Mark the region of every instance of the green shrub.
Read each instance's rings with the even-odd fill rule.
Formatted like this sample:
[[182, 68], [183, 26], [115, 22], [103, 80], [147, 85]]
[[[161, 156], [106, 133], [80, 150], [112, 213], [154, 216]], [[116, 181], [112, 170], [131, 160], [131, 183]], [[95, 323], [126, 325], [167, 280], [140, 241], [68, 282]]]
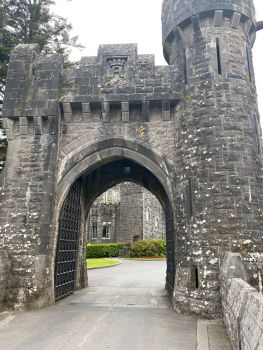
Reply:
[[128, 243], [116, 243], [96, 244], [88, 243], [87, 246], [86, 250], [86, 254], [87, 258], [93, 258], [114, 257], [118, 257], [121, 251], [122, 252], [125, 248], [129, 250], [130, 244]]
[[157, 240], [143, 240], [133, 243], [131, 249], [130, 256], [133, 257], [154, 256], [166, 256], [166, 243], [164, 240], [160, 239], [155, 239]]
[[162, 256], [166, 256], [166, 241], [162, 239], [158, 239], [154, 240], [155, 244], [158, 246], [159, 251], [159, 255]]

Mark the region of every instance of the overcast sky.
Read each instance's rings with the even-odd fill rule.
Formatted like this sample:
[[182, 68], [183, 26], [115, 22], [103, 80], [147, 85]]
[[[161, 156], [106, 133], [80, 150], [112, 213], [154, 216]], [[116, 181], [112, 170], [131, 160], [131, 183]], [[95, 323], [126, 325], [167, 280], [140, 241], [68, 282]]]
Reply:
[[[166, 64], [163, 58], [162, 53], [161, 22], [161, 8], [162, 0], [74, 0], [70, 1], [64, 0], [56, 0], [55, 12], [66, 18], [72, 23], [74, 30], [74, 34], [79, 35], [79, 41], [86, 47], [82, 51], [74, 50], [73, 54], [73, 58], [77, 60], [82, 56], [96, 56], [99, 44], [128, 43], [138, 43], [139, 54], [148, 53], [154, 53], [157, 65]], [[263, 30], [258, 33], [256, 42], [253, 49], [254, 57], [254, 62], [258, 91], [258, 96], [262, 121], [263, 126]], [[254, 0], [256, 10], [257, 20], [263, 20], [263, 0]]]

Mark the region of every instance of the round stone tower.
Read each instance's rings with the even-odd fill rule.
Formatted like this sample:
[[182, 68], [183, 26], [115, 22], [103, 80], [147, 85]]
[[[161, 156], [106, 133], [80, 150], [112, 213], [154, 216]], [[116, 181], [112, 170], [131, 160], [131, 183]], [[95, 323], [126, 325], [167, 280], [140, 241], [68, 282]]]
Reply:
[[249, 263], [252, 252], [262, 252], [263, 246], [262, 232], [263, 214], [262, 156], [260, 127], [251, 50], [255, 39], [256, 27], [254, 6], [252, 0], [164, 0], [162, 18], [164, 55], [168, 63], [176, 67], [182, 88], [182, 97], [176, 108], [177, 152], [177, 192], [182, 194], [178, 198], [177, 208], [178, 216], [177, 224], [178, 234], [177, 243], [181, 248], [181, 256], [177, 256], [177, 268], [174, 299], [176, 309], [211, 315], [220, 313], [219, 270], [225, 251], [241, 252]]

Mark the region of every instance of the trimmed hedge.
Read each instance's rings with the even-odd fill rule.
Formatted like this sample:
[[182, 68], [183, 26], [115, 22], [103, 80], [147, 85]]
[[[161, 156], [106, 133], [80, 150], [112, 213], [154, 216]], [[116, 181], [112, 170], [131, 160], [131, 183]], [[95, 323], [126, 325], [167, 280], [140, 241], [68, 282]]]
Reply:
[[117, 257], [121, 254], [126, 253], [130, 251], [130, 257], [139, 257], [162, 256], [166, 256], [166, 244], [165, 240], [159, 239], [154, 240], [143, 240], [136, 242], [131, 245], [130, 243], [112, 243], [98, 244], [88, 243], [86, 249], [86, 254], [87, 258], [96, 258], [113, 257]]
[[96, 244], [88, 243], [86, 249], [86, 254], [87, 258], [93, 258], [114, 257], [118, 257], [123, 250], [129, 250], [131, 244], [127, 243], [114, 243]]
[[131, 248], [130, 257], [141, 257], [160, 256], [166, 256], [166, 244], [165, 240], [159, 239], [155, 239], [157, 240], [143, 240], [133, 243]]

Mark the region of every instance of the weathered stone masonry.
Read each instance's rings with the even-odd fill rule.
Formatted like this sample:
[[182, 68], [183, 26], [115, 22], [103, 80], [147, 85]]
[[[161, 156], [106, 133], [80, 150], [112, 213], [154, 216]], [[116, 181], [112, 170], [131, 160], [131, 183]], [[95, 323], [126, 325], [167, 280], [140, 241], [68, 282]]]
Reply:
[[232, 345], [234, 350], [241, 349], [247, 350], [262, 349], [263, 347], [263, 324], [262, 320], [263, 314], [263, 295], [250, 285], [247, 282], [249, 278], [247, 273], [246, 268], [242, 262], [240, 254], [232, 253], [227, 253], [225, 256], [221, 266], [220, 277], [220, 285], [222, 301], [223, 317], [224, 323]]
[[[125, 242], [132, 242], [144, 239], [160, 239], [165, 237], [165, 223], [163, 209], [156, 197], [144, 188], [133, 183], [123, 183], [108, 190], [95, 200], [90, 210], [87, 225], [87, 236], [89, 242], [98, 243]], [[103, 230], [109, 225], [109, 234], [107, 238], [103, 236]]]
[[[170, 64], [176, 65], [181, 74], [183, 96], [177, 110], [178, 115], [177, 124], [178, 132], [176, 142], [176, 167], [178, 171], [177, 186], [179, 194], [182, 183], [189, 181], [192, 205], [187, 219], [182, 215], [177, 223], [180, 232], [186, 232], [178, 237], [190, 241], [186, 254], [199, 271], [200, 287], [188, 296], [196, 299], [194, 308], [201, 308], [208, 289], [211, 299], [217, 300], [218, 280], [218, 266], [226, 250], [239, 251], [245, 238], [251, 238], [255, 245], [255, 249], [262, 250], [262, 174], [261, 137], [251, 54], [251, 50], [255, 37], [254, 9], [252, 1], [165, 1], [163, 12], [163, 30], [164, 54]], [[177, 286], [177, 301], [181, 300], [180, 293], [181, 286]], [[182, 288], [184, 299], [185, 290]]]
[[79, 68], [63, 69], [62, 59], [58, 55], [46, 56], [39, 55], [37, 45], [19, 45], [11, 54], [3, 114], [9, 142], [6, 166], [1, 176], [0, 249], [8, 252], [11, 273], [7, 282], [5, 304], [10, 307], [19, 308], [46, 305], [54, 301], [55, 261], [61, 208], [70, 188], [78, 178], [82, 185], [80, 235], [75, 281], [75, 289], [86, 286], [86, 273], [84, 265], [84, 225], [92, 201], [108, 188], [120, 182], [132, 180], [152, 191], [163, 205], [166, 217], [168, 248], [168, 269], [167, 288], [176, 310], [211, 316], [220, 313], [219, 265], [226, 250], [241, 251], [243, 240], [250, 239], [253, 243], [251, 249], [262, 252], [262, 180], [261, 131], [257, 106], [251, 51], [255, 39], [256, 27], [253, 4], [248, 0], [190, 0], [165, 0], [163, 6], [163, 36], [164, 54], [170, 66], [160, 67], [154, 65], [154, 57], [150, 55], [138, 55], [136, 45], [100, 45], [98, 56], [82, 58]]

